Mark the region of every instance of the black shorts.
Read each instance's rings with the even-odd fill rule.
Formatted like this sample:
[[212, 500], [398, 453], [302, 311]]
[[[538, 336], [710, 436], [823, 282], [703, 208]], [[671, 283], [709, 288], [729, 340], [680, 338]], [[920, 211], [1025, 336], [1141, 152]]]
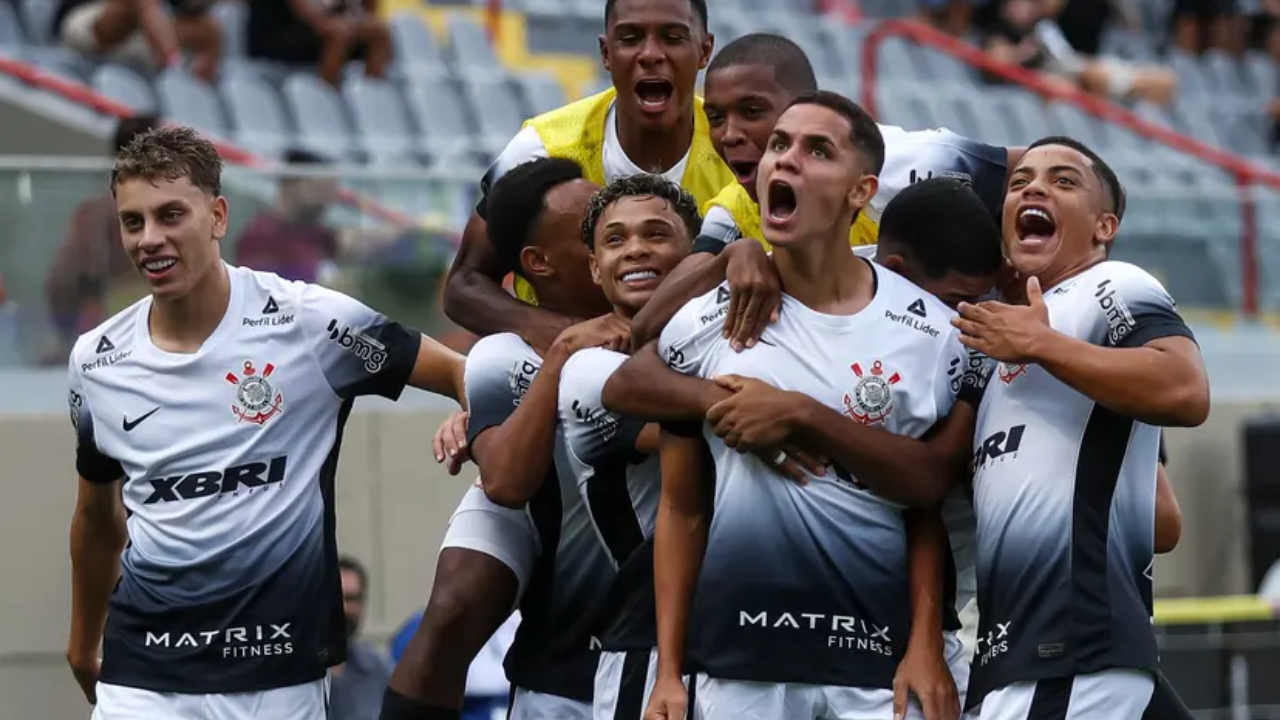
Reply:
[[1238, 0], [1175, 0], [1172, 17], [1176, 19], [1190, 17], [1198, 20], [1205, 21], [1225, 17], [1234, 17], [1240, 14]]

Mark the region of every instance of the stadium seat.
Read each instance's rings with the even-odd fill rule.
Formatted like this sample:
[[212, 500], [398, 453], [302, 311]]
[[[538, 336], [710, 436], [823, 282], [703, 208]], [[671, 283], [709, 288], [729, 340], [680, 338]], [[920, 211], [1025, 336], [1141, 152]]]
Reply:
[[364, 147], [373, 163], [379, 165], [412, 165], [426, 160], [426, 152], [419, 143], [404, 102], [395, 86], [387, 82], [360, 77], [350, 78], [344, 85], [343, 93]]
[[1276, 92], [1277, 88], [1277, 76], [1276, 61], [1267, 54], [1258, 52], [1249, 52], [1245, 58], [1243, 71], [1250, 94], [1270, 99]]
[[562, 87], [555, 78], [545, 73], [534, 72], [518, 74], [516, 79], [521, 88], [524, 101], [524, 113], [527, 118], [544, 113], [564, 105], [566, 101]]
[[23, 30], [23, 26], [19, 23], [17, 11], [5, 0], [0, 0], [0, 48], [14, 48], [26, 45], [27, 39]]
[[87, 83], [92, 76], [94, 69], [93, 63], [87, 58], [73, 51], [57, 46], [28, 46], [23, 48], [20, 54], [23, 59], [36, 65], [43, 69], [68, 79], [83, 83]]
[[279, 157], [289, 146], [292, 136], [290, 123], [282, 100], [275, 88], [255, 72], [226, 72], [220, 85], [223, 103], [227, 110], [235, 141], [254, 153], [273, 158]]
[[483, 74], [464, 78], [462, 85], [464, 96], [471, 106], [473, 117], [477, 119], [482, 146], [488, 151], [494, 153], [500, 151], [519, 130], [526, 116], [518, 102], [511, 83], [506, 76]]
[[390, 25], [397, 63], [404, 65], [419, 65], [433, 67], [443, 66], [443, 55], [433, 33], [421, 21], [417, 16], [404, 12], [395, 14], [391, 19]]
[[52, 43], [55, 30], [52, 26], [58, 4], [55, 0], [20, 0], [20, 8], [28, 41], [36, 45], [45, 45]]
[[164, 71], [158, 76], [155, 84], [162, 113], [171, 121], [190, 126], [213, 137], [227, 139], [231, 133], [217, 93], [211, 86], [179, 69], [171, 68]]
[[486, 31], [469, 18], [458, 13], [448, 16], [449, 40], [446, 52], [455, 70], [499, 70], [501, 65], [493, 49]]
[[877, 68], [882, 79], [892, 82], [897, 81], [928, 79], [928, 73], [917, 56], [920, 50], [915, 44], [898, 37], [888, 37], [879, 45]]
[[283, 86], [283, 92], [287, 106], [297, 125], [298, 133], [296, 141], [305, 149], [334, 160], [350, 160], [359, 157], [359, 151], [354, 143], [342, 100], [331, 86], [313, 75], [303, 72], [295, 72], [286, 79]]
[[158, 106], [155, 95], [149, 83], [135, 72], [122, 66], [106, 64], [94, 71], [91, 81], [92, 86], [98, 93], [130, 107], [139, 112], [155, 112]]
[[[477, 154], [481, 151], [473, 134], [474, 128], [463, 99], [447, 77], [438, 74], [411, 76], [406, 88], [409, 109], [419, 130], [425, 135], [425, 143], [434, 165], [443, 166], [459, 162], [473, 165]], [[489, 157], [498, 151], [490, 149]]]
[[248, 11], [247, 4], [242, 2], [218, 2], [213, 7], [211, 12], [222, 28], [223, 40], [223, 54], [227, 57], [243, 57], [246, 53], [246, 28], [248, 17]]

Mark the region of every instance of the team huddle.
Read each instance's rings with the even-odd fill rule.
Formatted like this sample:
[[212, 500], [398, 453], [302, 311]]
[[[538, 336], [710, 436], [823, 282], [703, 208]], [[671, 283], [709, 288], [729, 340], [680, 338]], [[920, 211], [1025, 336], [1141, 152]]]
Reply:
[[[469, 662], [516, 607], [522, 620], [506, 660], [513, 720], [951, 719], [1171, 718], [1187, 712], [1161, 678], [1151, 621], [1153, 556], [1176, 545], [1181, 518], [1161, 466], [1160, 426], [1197, 426], [1208, 416], [1209, 387], [1194, 338], [1161, 285], [1139, 267], [1107, 259], [1124, 215], [1125, 192], [1104, 159], [1072, 138], [1048, 137], [1024, 149], [987, 146], [943, 130], [912, 132], [879, 124], [848, 98], [820, 90], [804, 52], [778, 35], [745, 35], [712, 57], [703, 0], [608, 0], [600, 49], [615, 88], [530, 120], [489, 170], [446, 290], [446, 312], [481, 337], [465, 358], [334, 291], [223, 263], [216, 247], [228, 220], [216, 149], [183, 127], [148, 132], [120, 153], [112, 179], [126, 249], [153, 292], [79, 340], [69, 366], [80, 492], [72, 528], [73, 614], [68, 659], [98, 718], [325, 718], [328, 668], [345, 659], [332, 492], [343, 425], [357, 396], [397, 397], [408, 385], [457, 399], [463, 405], [434, 436], [435, 457], [455, 473], [470, 459], [480, 471], [448, 525], [429, 604], [384, 696], [382, 720], [459, 718]], [[967, 650], [958, 635], [966, 623], [976, 638]], [[692, 91], [705, 67], [704, 99]]]

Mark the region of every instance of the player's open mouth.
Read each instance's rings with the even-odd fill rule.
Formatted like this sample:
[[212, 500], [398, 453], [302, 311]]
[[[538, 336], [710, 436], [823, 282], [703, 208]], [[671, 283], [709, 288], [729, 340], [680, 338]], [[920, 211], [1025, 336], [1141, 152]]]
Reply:
[[661, 273], [651, 268], [629, 270], [621, 275], [620, 279], [622, 283], [630, 289], [649, 289], [657, 286], [661, 277]]
[[1046, 243], [1052, 238], [1056, 230], [1056, 222], [1045, 208], [1031, 206], [1020, 209], [1017, 215], [1015, 227], [1019, 243], [1025, 245], [1038, 245]]
[[177, 266], [177, 260], [174, 258], [156, 258], [142, 262], [141, 266], [146, 276], [150, 279], [160, 279], [172, 271]]
[[647, 113], [661, 113], [666, 109], [674, 93], [674, 87], [670, 81], [662, 78], [646, 78], [638, 81], [633, 88], [641, 110]]
[[730, 160], [728, 164], [740, 184], [750, 187], [754, 185], [757, 170], [759, 161], [734, 161]]
[[768, 190], [768, 214], [770, 219], [779, 222], [784, 222], [794, 216], [797, 206], [797, 199], [794, 189], [787, 182], [774, 180], [769, 183]]

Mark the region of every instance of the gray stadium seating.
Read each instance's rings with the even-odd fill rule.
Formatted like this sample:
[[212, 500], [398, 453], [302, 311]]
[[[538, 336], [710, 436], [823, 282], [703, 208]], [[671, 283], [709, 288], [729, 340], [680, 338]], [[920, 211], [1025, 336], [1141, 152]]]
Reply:
[[93, 88], [102, 95], [122, 103], [140, 112], [154, 112], [158, 106], [155, 95], [149, 82], [135, 72], [122, 66], [106, 64], [94, 71], [91, 82]]
[[391, 18], [390, 24], [397, 62], [403, 65], [419, 65], [433, 67], [443, 66], [443, 55], [431, 30], [421, 23], [417, 17], [409, 14], [399, 13]]
[[343, 94], [352, 112], [356, 129], [363, 137], [365, 149], [374, 164], [383, 165], [405, 164], [426, 159], [425, 143], [420, 144], [403, 99], [391, 83], [354, 76], [344, 84]]
[[442, 74], [412, 75], [406, 86], [409, 108], [417, 126], [425, 136], [425, 144], [434, 165], [451, 165], [461, 162], [476, 163], [476, 156], [491, 157], [502, 148], [488, 148], [487, 152], [482, 150], [463, 98], [448, 78]]
[[446, 50], [448, 57], [455, 69], [484, 70], [500, 70], [501, 65], [489, 41], [486, 30], [462, 15], [455, 15], [449, 18], [448, 24], [450, 37]]
[[360, 151], [353, 138], [342, 99], [332, 87], [315, 76], [304, 72], [296, 72], [286, 79], [282, 88], [287, 107], [297, 124], [298, 133], [295, 140], [303, 148], [325, 157], [337, 160], [352, 160], [360, 157]]
[[278, 157], [286, 150], [292, 141], [291, 125], [281, 97], [273, 85], [252, 69], [237, 70], [224, 70], [220, 86], [223, 103], [227, 110], [235, 141], [249, 150], [270, 158]]
[[0, 48], [16, 48], [26, 45], [26, 39], [23, 27], [19, 22], [17, 10], [6, 1], [0, 1]]
[[555, 78], [544, 73], [522, 73], [515, 78], [520, 86], [524, 102], [524, 116], [530, 117], [547, 112], [563, 105], [566, 100], [561, 86]]
[[48, 44], [53, 41], [54, 31], [52, 24], [57, 7], [57, 0], [20, 0], [20, 7], [27, 37], [33, 44], [41, 45]]
[[196, 128], [203, 133], [217, 138], [230, 139], [231, 133], [216, 90], [202, 81], [179, 69], [167, 69], [158, 76], [155, 83], [161, 112], [173, 121]]

